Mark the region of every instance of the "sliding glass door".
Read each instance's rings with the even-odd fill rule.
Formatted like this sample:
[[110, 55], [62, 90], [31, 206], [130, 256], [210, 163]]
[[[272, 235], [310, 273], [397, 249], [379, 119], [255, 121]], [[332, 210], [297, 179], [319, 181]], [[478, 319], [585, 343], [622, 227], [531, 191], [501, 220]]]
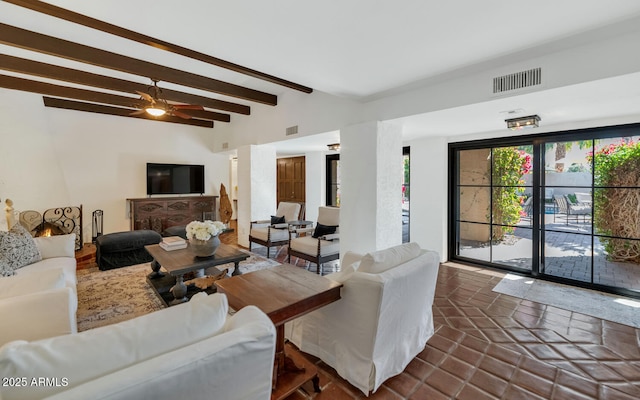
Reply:
[[536, 136], [500, 139], [484, 141], [450, 144], [451, 172], [450, 258], [524, 273], [583, 286], [591, 286], [618, 293], [640, 296], [640, 125], [628, 125], [622, 127], [604, 128]]
[[531, 177], [532, 160], [531, 153], [533, 146], [490, 147], [470, 150], [463, 150], [458, 153], [457, 202], [456, 228], [457, 234], [456, 249], [457, 255], [525, 270], [531, 270], [532, 238], [531, 198], [532, 194]]

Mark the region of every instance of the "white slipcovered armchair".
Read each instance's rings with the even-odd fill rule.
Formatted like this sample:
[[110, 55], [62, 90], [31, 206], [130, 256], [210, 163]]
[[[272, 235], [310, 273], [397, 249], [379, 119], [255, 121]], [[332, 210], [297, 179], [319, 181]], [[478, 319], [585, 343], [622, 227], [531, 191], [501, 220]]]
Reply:
[[413, 358], [423, 350], [427, 341], [434, 333], [432, 308], [439, 265], [439, 256], [436, 252], [423, 250], [414, 242], [361, 256], [347, 251], [343, 259], [341, 271], [324, 277], [344, 283], [340, 300], [310, 313], [287, 324], [285, 334], [300, 350], [318, 357], [336, 370], [339, 375], [359, 389], [366, 395], [377, 390], [385, 380], [402, 372]]
[[284, 222], [280, 223], [271, 223], [271, 220], [251, 221], [249, 237], [249, 250], [252, 251], [252, 243], [257, 243], [267, 247], [267, 259], [270, 255], [270, 247], [287, 244], [289, 240], [288, 226], [287, 222], [291, 221], [300, 220], [304, 214], [304, 203], [290, 202], [280, 202], [275, 214], [276, 217], [284, 217]]
[[289, 244], [288, 249], [288, 262], [291, 262], [291, 256], [295, 256], [302, 259], [316, 263], [317, 267], [317, 273], [321, 274], [323, 263], [338, 259], [340, 251], [339, 232], [340, 209], [335, 207], [321, 207], [319, 209], [317, 222], [314, 227], [306, 228], [301, 228], [290, 230]]

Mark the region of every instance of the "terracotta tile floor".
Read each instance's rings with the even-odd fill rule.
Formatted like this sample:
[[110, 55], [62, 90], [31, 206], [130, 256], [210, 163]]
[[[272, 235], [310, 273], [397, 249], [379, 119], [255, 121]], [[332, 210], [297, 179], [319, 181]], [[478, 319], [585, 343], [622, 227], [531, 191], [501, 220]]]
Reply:
[[[640, 329], [493, 292], [493, 288], [505, 274], [499, 272], [447, 262], [440, 267], [433, 310], [436, 332], [419, 355], [412, 360], [403, 373], [386, 381], [370, 398], [376, 399], [549, 399], [640, 399]], [[288, 399], [362, 399], [364, 395], [339, 377], [334, 370], [315, 357], [307, 356], [318, 364], [320, 371], [322, 393], [315, 394], [307, 384]], [[281, 247], [273, 258], [286, 263], [286, 247]], [[302, 267], [307, 264], [302, 260], [293, 259], [292, 263]], [[327, 273], [338, 267], [335, 262], [323, 272]], [[259, 248], [254, 251], [261, 254], [265, 248]]]

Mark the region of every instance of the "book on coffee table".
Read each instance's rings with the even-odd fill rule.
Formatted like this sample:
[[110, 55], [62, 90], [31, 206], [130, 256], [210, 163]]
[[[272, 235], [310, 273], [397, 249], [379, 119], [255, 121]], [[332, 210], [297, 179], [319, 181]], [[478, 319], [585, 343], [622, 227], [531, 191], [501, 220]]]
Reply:
[[178, 236], [173, 236], [169, 237], [165, 237], [159, 244], [160, 247], [167, 251], [177, 250], [179, 249], [183, 249], [187, 247], [187, 241], [182, 238]]

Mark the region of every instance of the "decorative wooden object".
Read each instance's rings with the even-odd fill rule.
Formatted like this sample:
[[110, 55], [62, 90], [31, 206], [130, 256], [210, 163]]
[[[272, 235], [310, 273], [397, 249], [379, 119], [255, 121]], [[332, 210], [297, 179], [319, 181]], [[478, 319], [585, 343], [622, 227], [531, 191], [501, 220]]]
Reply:
[[151, 229], [161, 234], [167, 227], [186, 225], [191, 221], [203, 219], [203, 213], [208, 212], [215, 212], [216, 208], [216, 204], [218, 196], [187, 196], [183, 197], [134, 198], [127, 200], [129, 204], [130, 216], [130, 230], [147, 229]]
[[220, 190], [220, 210], [219, 208], [220, 215], [220, 219], [224, 224], [228, 224], [231, 219], [233, 212], [232, 206], [224, 184], [221, 183]]

